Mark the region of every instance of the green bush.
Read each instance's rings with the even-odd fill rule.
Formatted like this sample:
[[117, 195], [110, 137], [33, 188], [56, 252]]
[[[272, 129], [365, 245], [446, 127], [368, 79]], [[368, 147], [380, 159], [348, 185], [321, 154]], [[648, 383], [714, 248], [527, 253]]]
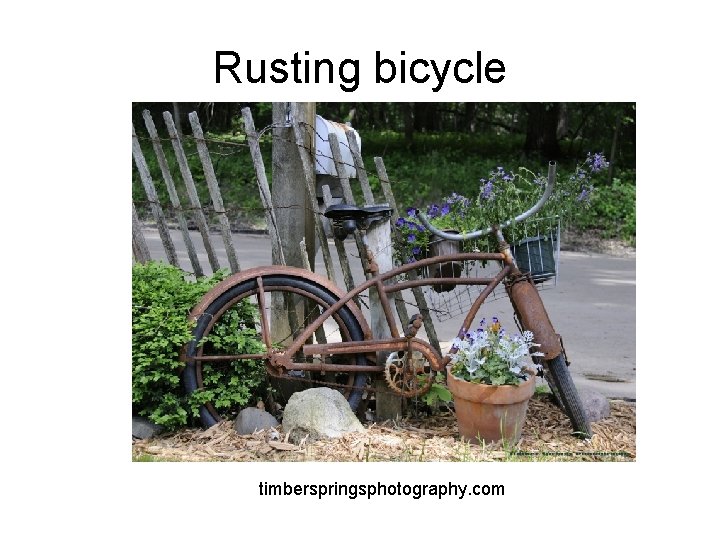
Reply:
[[[191, 339], [191, 327], [187, 315], [204, 293], [228, 274], [221, 271], [208, 278], [201, 278], [196, 281], [187, 280], [183, 271], [161, 262], [151, 262], [145, 265], [134, 264], [132, 276], [132, 400], [134, 412], [168, 429], [176, 429], [187, 425], [190, 419], [199, 417], [199, 405], [210, 400], [218, 407], [221, 414], [234, 412], [247, 402], [264, 379], [264, 367], [261, 362], [238, 361], [220, 366], [203, 365], [203, 376], [206, 388], [187, 397], [182, 386], [181, 375], [184, 364], [180, 359], [181, 348]], [[207, 339], [207, 347], [220, 348], [230, 354], [259, 352], [264, 348], [255, 331], [256, 308], [246, 302], [241, 302], [224, 314], [222, 320]]]
[[597, 186], [591, 196], [591, 203], [589, 209], [574, 224], [581, 229], [591, 229], [600, 231], [601, 236], [605, 238], [620, 238], [634, 245], [636, 236], [636, 185], [627, 180], [614, 177], [612, 184]]

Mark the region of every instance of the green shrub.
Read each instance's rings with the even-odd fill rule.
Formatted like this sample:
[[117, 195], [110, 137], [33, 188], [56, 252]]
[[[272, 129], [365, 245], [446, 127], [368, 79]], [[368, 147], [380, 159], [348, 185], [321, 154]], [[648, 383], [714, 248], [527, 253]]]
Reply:
[[574, 223], [578, 228], [598, 230], [603, 238], [620, 238], [634, 245], [636, 236], [636, 187], [634, 183], [614, 177], [612, 184], [597, 186], [591, 196], [591, 203], [589, 209]]
[[[248, 402], [253, 392], [264, 381], [264, 368], [261, 362], [238, 361], [220, 366], [203, 365], [203, 377], [207, 388], [186, 397], [181, 380], [181, 375], [184, 364], [180, 359], [181, 348], [191, 339], [191, 327], [187, 315], [205, 292], [228, 274], [221, 271], [208, 278], [201, 278], [196, 281], [187, 280], [183, 271], [161, 262], [151, 262], [145, 265], [134, 264], [132, 276], [132, 400], [134, 412], [168, 429], [176, 429], [186, 425], [190, 419], [199, 416], [199, 406], [209, 399], [224, 412], [234, 411]], [[220, 347], [230, 355], [245, 352], [259, 352], [263, 346], [255, 331], [256, 309], [248, 303], [242, 302], [227, 312], [208, 339], [209, 347]]]

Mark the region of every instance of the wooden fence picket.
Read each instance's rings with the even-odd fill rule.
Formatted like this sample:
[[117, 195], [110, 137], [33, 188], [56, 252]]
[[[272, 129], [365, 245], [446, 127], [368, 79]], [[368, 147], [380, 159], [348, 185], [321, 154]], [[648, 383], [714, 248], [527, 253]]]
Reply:
[[277, 222], [269, 185], [266, 174], [265, 168], [260, 149], [258, 135], [256, 131], [253, 118], [250, 109], [246, 107], [241, 110], [246, 134], [256, 174], [259, 190], [267, 221], [267, 226], [271, 240], [272, 258], [273, 261], [278, 260], [280, 264], [285, 265], [285, 259], [281, 241], [278, 235]]
[[158, 226], [158, 229], [165, 252], [169, 262], [174, 266], [178, 266], [178, 261], [176, 251], [169, 232], [162, 209], [159, 203], [156, 191], [145, 159], [142, 153], [136, 133], [133, 124], [132, 129], [132, 154], [143, 186], [149, 201], [153, 215]]
[[151, 260], [150, 252], [144, 237], [142, 233], [140, 221], [139, 220], [134, 202], [132, 204], [132, 239], [133, 257], [138, 263], [145, 264]]
[[202, 238], [208, 259], [213, 272], [215, 272], [221, 268], [216, 254], [211, 242], [209, 228], [198, 196], [197, 191], [183, 147], [181, 139], [174, 123], [172, 115], [168, 111], [164, 111], [163, 116], [175, 153], [176, 158], [186, 189], [195, 221]]
[[143, 118], [155, 152], [174, 212], [177, 219], [193, 270], [196, 276], [204, 276], [203, 271], [201, 266], [193, 243], [190, 237], [187, 222], [185, 218], [170, 170], [157, 130], [149, 110], [143, 110]]
[[201, 162], [205, 178], [213, 205], [214, 210], [217, 215], [220, 225], [221, 233], [229, 263], [230, 268], [233, 273], [239, 272], [240, 268], [232, 239], [232, 234], [229, 222], [224, 206], [222, 197], [212, 163], [210, 155], [196, 111], [192, 111], [189, 115], [190, 122]]

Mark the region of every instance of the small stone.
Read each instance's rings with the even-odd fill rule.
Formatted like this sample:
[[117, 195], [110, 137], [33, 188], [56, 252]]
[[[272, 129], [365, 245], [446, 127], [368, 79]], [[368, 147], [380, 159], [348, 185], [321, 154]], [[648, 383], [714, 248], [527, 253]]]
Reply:
[[289, 433], [289, 439], [297, 445], [305, 436], [310, 442], [330, 438], [338, 438], [347, 432], [364, 431], [364, 428], [351, 409], [346, 399], [336, 390], [324, 387], [314, 388], [293, 394], [286, 405], [283, 417], [283, 429], [285, 433]]
[[597, 391], [586, 388], [578, 388], [578, 394], [581, 402], [585, 410], [588, 422], [596, 422], [604, 418], [610, 417], [610, 405], [608, 399]]
[[132, 437], [135, 439], [148, 439], [157, 435], [163, 431], [163, 427], [155, 424], [150, 421], [140, 417], [132, 417]]
[[256, 407], [249, 407], [240, 411], [235, 422], [235, 430], [242, 435], [252, 434], [256, 431], [267, 429], [280, 425], [276, 418], [269, 413]]

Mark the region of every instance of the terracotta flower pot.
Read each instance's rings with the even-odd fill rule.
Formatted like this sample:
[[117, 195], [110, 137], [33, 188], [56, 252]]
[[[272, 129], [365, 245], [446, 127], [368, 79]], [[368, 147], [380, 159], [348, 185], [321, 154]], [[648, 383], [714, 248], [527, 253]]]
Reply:
[[460, 434], [462, 438], [476, 444], [482, 441], [489, 443], [500, 441], [512, 445], [519, 439], [525, 419], [529, 400], [533, 396], [535, 385], [535, 376], [531, 375], [526, 381], [521, 382], [518, 386], [506, 385], [497, 386], [467, 382], [454, 376], [447, 367], [447, 385], [454, 397], [455, 410]]

